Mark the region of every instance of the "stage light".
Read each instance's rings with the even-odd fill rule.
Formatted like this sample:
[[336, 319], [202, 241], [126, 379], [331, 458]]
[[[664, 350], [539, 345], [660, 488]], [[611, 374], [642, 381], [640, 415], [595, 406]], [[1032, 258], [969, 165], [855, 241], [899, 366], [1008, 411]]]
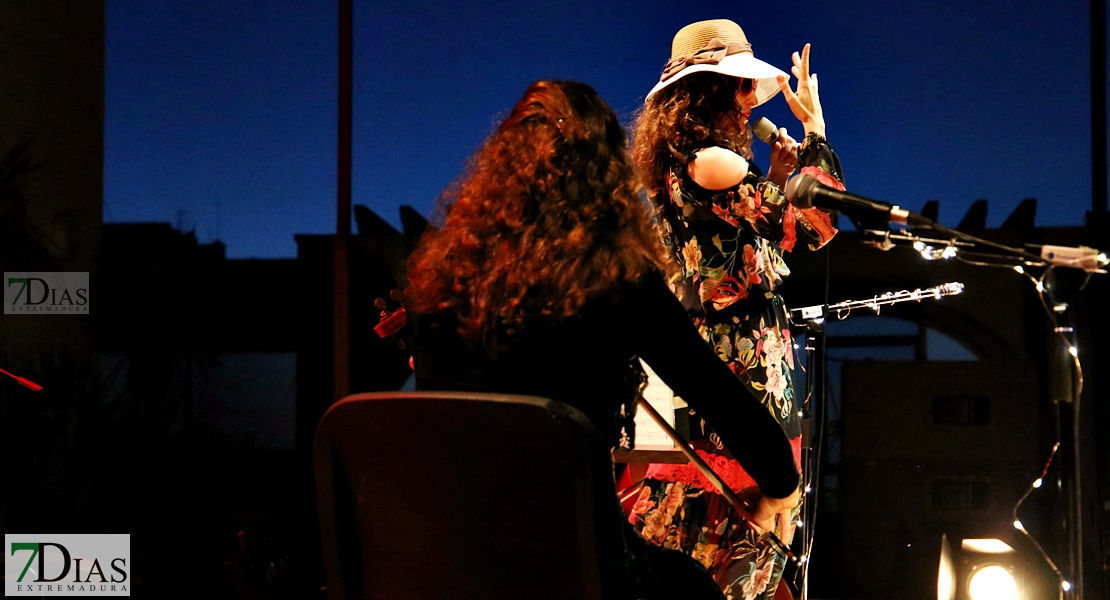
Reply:
[[956, 593], [957, 584], [956, 579], [957, 575], [954, 554], [946, 535], [942, 535], [937, 584], [937, 596], [938, 600], [954, 600]]
[[975, 568], [968, 581], [968, 589], [970, 600], [1018, 600], [1018, 594], [1017, 583], [1009, 568], [998, 564], [986, 563]]
[[996, 539], [977, 539], [970, 538], [962, 540], [961, 549], [965, 551], [986, 554], [1002, 554], [1014, 552], [1014, 549], [1003, 541]]
[[961, 541], [961, 553], [968, 558], [968, 565], [971, 569], [967, 579], [967, 589], [969, 600], [1018, 600], [1018, 585], [1012, 570], [1012, 562], [1005, 564], [999, 559], [1015, 552], [1013, 548], [1001, 540], [992, 538], [966, 538]]
[[[1051, 575], [1037, 559], [1010, 543], [1022, 542], [1022, 538], [1005, 539], [991, 538], [950, 538], [945, 534], [941, 540], [939, 568], [937, 574], [937, 599], [942, 600], [1039, 600], [1049, 593], [1055, 595], [1059, 591], [1052, 592], [1054, 585], [1060, 585], [1059, 581], [1052, 581]], [[1023, 526], [1015, 520], [1014, 529], [1022, 530]]]

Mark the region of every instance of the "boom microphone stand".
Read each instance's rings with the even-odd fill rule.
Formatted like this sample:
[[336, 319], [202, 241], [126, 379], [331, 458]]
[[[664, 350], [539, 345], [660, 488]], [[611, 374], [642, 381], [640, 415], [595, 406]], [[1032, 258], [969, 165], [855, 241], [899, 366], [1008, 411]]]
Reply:
[[[921, 228], [932, 233], [928, 236], [902, 231], [885, 231], [861, 228], [861, 234], [866, 242], [885, 251], [899, 244], [910, 244], [925, 260], [954, 259], [973, 266], [1009, 268], [1032, 282], [1051, 325], [1053, 335], [1061, 345], [1055, 350], [1059, 358], [1050, 366], [1056, 395], [1051, 399], [1056, 412], [1057, 440], [1045, 465], [1044, 473], [1031, 484], [1030, 490], [1041, 486], [1043, 478], [1063, 441], [1071, 446], [1071, 451], [1063, 458], [1066, 481], [1057, 480], [1066, 504], [1067, 573], [1061, 571], [1016, 516], [1029, 491], [1022, 497], [1014, 508], [1014, 527], [1032, 542], [1059, 580], [1059, 598], [1083, 600], [1083, 569], [1082, 442], [1079, 417], [1083, 378], [1074, 328], [1067, 320], [1068, 306], [1051, 289], [1057, 287], [1053, 271], [1059, 267], [1085, 271], [1087, 280], [1095, 274], [1105, 274], [1110, 261], [1106, 252], [1087, 247], [1040, 246], [1039, 254], [985, 240], [931, 222]], [[1042, 272], [1037, 278], [1028, 272], [1038, 270]]]
[[937, 299], [962, 292], [963, 284], [953, 282], [926, 289], [890, 292], [868, 299], [846, 301], [828, 305], [819, 305], [790, 310], [790, 318], [793, 325], [803, 327], [806, 333], [805, 359], [806, 393], [800, 404], [801, 416], [806, 426], [803, 440], [802, 471], [805, 501], [796, 539], [802, 559], [795, 586], [800, 590], [803, 600], [808, 599], [808, 561], [814, 540], [817, 509], [820, 465], [827, 417], [827, 404], [825, 400], [825, 322], [829, 316], [844, 320], [853, 310], [867, 308], [878, 314], [882, 306], [904, 302]]

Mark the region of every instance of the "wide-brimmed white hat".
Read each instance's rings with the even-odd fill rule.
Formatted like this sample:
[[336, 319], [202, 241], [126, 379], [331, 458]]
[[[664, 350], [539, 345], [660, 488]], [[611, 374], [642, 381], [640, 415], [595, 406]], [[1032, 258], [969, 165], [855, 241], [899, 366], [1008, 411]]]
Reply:
[[692, 23], [679, 30], [673, 38], [671, 58], [663, 70], [660, 80], [647, 95], [649, 98], [660, 90], [689, 74], [704, 71], [714, 72], [729, 76], [754, 80], [757, 104], [763, 104], [781, 91], [775, 79], [780, 75], [787, 75], [783, 71], [755, 57], [744, 32], [737, 23], [726, 19], [716, 19]]

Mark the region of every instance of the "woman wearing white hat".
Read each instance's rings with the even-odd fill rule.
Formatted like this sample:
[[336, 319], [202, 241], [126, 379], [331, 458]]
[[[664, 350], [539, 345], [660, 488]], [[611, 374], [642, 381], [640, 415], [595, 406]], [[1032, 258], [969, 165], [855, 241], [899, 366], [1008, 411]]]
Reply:
[[[671, 285], [710, 345], [772, 413], [792, 440], [796, 460], [800, 465], [801, 427], [792, 374], [794, 359], [787, 311], [776, 289], [790, 272], [782, 257], [784, 251], [821, 248], [836, 234], [829, 215], [816, 208], [797, 208], [787, 200], [783, 188], [796, 167], [827, 185], [842, 189], [839, 161], [827, 142], [816, 75], [809, 72], [810, 45], [791, 56], [798, 89], [791, 91], [786, 73], [756, 58], [741, 27], [732, 21], [721, 19], [688, 24], [675, 35], [670, 58], [634, 126], [633, 158], [655, 206], [657, 222], [684, 276]], [[746, 600], [775, 598], [785, 558], [748, 526], [693, 465], [651, 465], [638, 501], [629, 514], [643, 538], [660, 545], [684, 550], [705, 565], [728, 597]], [[757, 504], [753, 520], [761, 526], [777, 513], [776, 534], [789, 544], [799, 510], [800, 491], [781, 498], [766, 494], [727, 450], [718, 444], [710, 422], [690, 429], [705, 436], [694, 442], [699, 452], [732, 488], [749, 496]], [[750, 111], [781, 92], [806, 133], [801, 146], [782, 129], [777, 132], [766, 178], [752, 162]]]

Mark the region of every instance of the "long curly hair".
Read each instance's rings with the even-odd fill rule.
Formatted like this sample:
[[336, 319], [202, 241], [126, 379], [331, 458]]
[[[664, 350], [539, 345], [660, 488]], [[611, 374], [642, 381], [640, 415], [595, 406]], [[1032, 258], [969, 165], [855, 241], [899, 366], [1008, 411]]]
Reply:
[[633, 127], [631, 154], [638, 176], [653, 195], [665, 188], [666, 174], [674, 163], [685, 164], [690, 153], [709, 146], [717, 146], [731, 150], [750, 160], [753, 156], [750, 148], [752, 136], [750, 127], [740, 119], [742, 108], [736, 98], [741, 85], [751, 85], [752, 80], [731, 77], [712, 72], [698, 72], [686, 76], [649, 97], [636, 117]]
[[553, 322], [574, 314], [590, 299], [607, 293], [621, 282], [635, 281], [651, 270], [672, 271], [651, 220], [650, 210], [642, 199], [626, 149], [626, 135], [616, 114], [588, 84], [564, 81], [540, 81], [532, 84], [507, 117], [470, 161], [462, 177], [441, 199], [441, 214], [446, 214], [442, 228], [429, 228], [408, 261], [408, 284], [405, 290], [406, 305], [419, 312], [452, 311], [458, 318], [460, 335], [473, 343], [493, 341], [500, 331], [512, 330], [537, 317]]

